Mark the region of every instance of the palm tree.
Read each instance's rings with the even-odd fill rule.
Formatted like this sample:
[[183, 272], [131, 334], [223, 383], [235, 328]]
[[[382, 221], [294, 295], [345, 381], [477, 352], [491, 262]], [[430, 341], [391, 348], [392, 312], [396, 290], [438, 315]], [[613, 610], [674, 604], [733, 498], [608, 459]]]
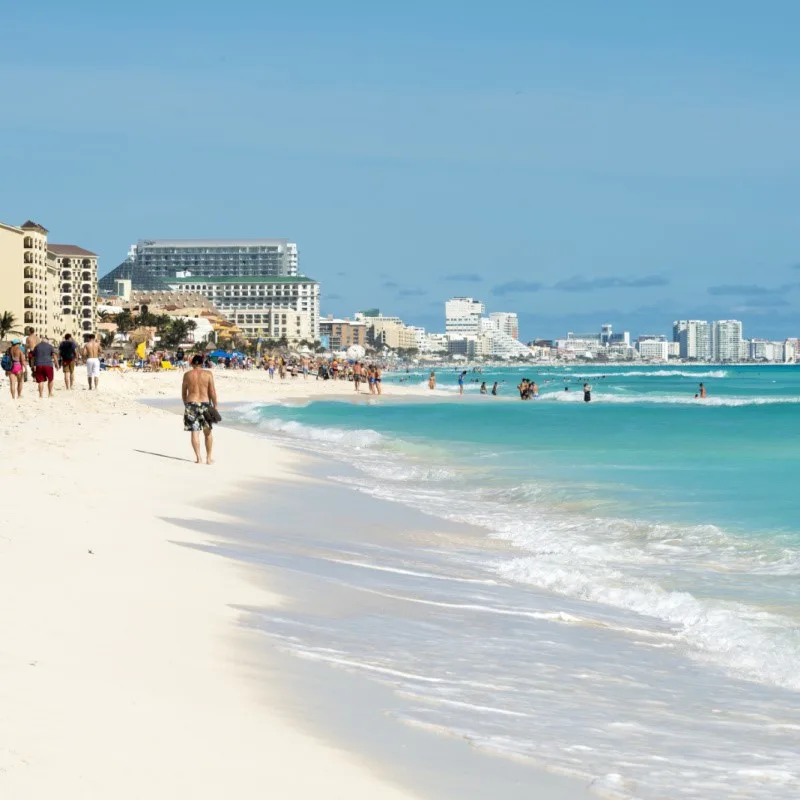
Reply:
[[117, 314], [113, 319], [117, 326], [120, 333], [125, 333], [131, 330], [135, 324], [130, 310], [124, 309], [121, 313]]
[[8, 311], [4, 311], [0, 317], [0, 340], [3, 340], [10, 333], [18, 333], [15, 328], [17, 321], [14, 315]]
[[191, 332], [196, 329], [196, 322], [193, 320], [188, 320], [180, 318], [172, 318], [165, 316], [166, 322], [158, 328], [162, 343], [167, 347], [175, 347], [187, 341]]

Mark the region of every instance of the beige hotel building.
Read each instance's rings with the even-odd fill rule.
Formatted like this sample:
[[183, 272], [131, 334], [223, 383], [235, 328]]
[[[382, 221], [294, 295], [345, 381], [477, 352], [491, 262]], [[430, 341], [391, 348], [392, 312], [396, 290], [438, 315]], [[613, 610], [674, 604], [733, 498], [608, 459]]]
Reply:
[[15, 329], [24, 336], [33, 329], [40, 336], [59, 341], [68, 332], [79, 342], [84, 341], [86, 335], [95, 332], [97, 319], [97, 255], [74, 245], [48, 244], [48, 229], [30, 220], [17, 227], [0, 222], [0, 315], [7, 311], [13, 315], [16, 321]]

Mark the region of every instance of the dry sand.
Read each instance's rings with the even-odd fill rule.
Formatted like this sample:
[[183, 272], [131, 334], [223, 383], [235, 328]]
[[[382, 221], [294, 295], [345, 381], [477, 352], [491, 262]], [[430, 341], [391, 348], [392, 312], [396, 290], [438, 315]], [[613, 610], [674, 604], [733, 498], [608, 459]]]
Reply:
[[[0, 457], [3, 461], [0, 525], [0, 797], [15, 800], [162, 798], [362, 798], [392, 800], [412, 796], [376, 777], [356, 754], [341, 752], [301, 732], [281, 715], [278, 686], [271, 700], [256, 672], [248, 632], [237, 625], [233, 605], [280, 603], [228, 561], [174, 542], [202, 543], [202, 537], [168, 520], [215, 518], [205, 501], [233, 493], [248, 479], [268, 480], [277, 492], [298, 456], [237, 430], [223, 430], [214, 467], [194, 465], [188, 439], [175, 415], [139, 404], [136, 399], [144, 396], [178, 398], [181, 374], [102, 374], [99, 392], [87, 392], [81, 368], [72, 394], [65, 391], [58, 372], [55, 397], [39, 400], [33, 383], [27, 383], [22, 401], [13, 403], [4, 379], [0, 399]], [[270, 382], [263, 372], [216, 374], [221, 402], [352, 391], [352, 386], [298, 379]], [[391, 387], [391, 394], [425, 393], [415, 387]]]

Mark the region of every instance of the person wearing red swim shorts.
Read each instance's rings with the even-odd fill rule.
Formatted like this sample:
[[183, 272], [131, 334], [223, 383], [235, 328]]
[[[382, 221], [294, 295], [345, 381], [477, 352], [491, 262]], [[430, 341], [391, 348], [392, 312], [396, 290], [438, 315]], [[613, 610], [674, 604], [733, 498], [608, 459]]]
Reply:
[[48, 392], [48, 398], [53, 396], [54, 367], [55, 349], [45, 338], [37, 343], [32, 352], [34, 364], [34, 378], [37, 384], [40, 398], [44, 397], [44, 386], [47, 382]]

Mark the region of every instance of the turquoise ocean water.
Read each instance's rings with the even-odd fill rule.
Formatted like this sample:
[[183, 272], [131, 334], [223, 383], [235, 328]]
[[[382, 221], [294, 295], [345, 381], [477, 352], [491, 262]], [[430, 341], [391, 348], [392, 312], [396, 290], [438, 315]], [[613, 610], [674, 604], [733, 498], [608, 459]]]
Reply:
[[[641, 367], [539, 368], [489, 370], [468, 380], [501, 381], [500, 397], [479, 396], [477, 383], [468, 383], [465, 399], [454, 402], [391, 400], [392, 382], [425, 383], [423, 372], [390, 375], [385, 381], [388, 399], [241, 407], [237, 416], [241, 423], [355, 467], [357, 477], [336, 478], [350, 488], [475, 527], [481, 533], [464, 546], [350, 553], [337, 561], [349, 582], [366, 581], [372, 590], [427, 609], [426, 619], [395, 615], [380, 622], [385, 640], [379, 651], [363, 645], [368, 621], [349, 620], [321, 630], [307, 621], [265, 620], [263, 625], [301, 655], [362, 666], [366, 676], [405, 674], [397, 688], [416, 705], [403, 721], [466, 736], [478, 746], [519, 756], [596, 781], [596, 788], [618, 797], [800, 797], [800, 512], [797, 489], [800, 468], [800, 369], [793, 367]], [[518, 401], [515, 387], [521, 377], [536, 379], [542, 391], [539, 400]], [[439, 369], [436, 398], [456, 391], [456, 372]], [[580, 388], [584, 378], [593, 385], [593, 402], [584, 404]], [[701, 380], [710, 395], [702, 402], [694, 397]]]

